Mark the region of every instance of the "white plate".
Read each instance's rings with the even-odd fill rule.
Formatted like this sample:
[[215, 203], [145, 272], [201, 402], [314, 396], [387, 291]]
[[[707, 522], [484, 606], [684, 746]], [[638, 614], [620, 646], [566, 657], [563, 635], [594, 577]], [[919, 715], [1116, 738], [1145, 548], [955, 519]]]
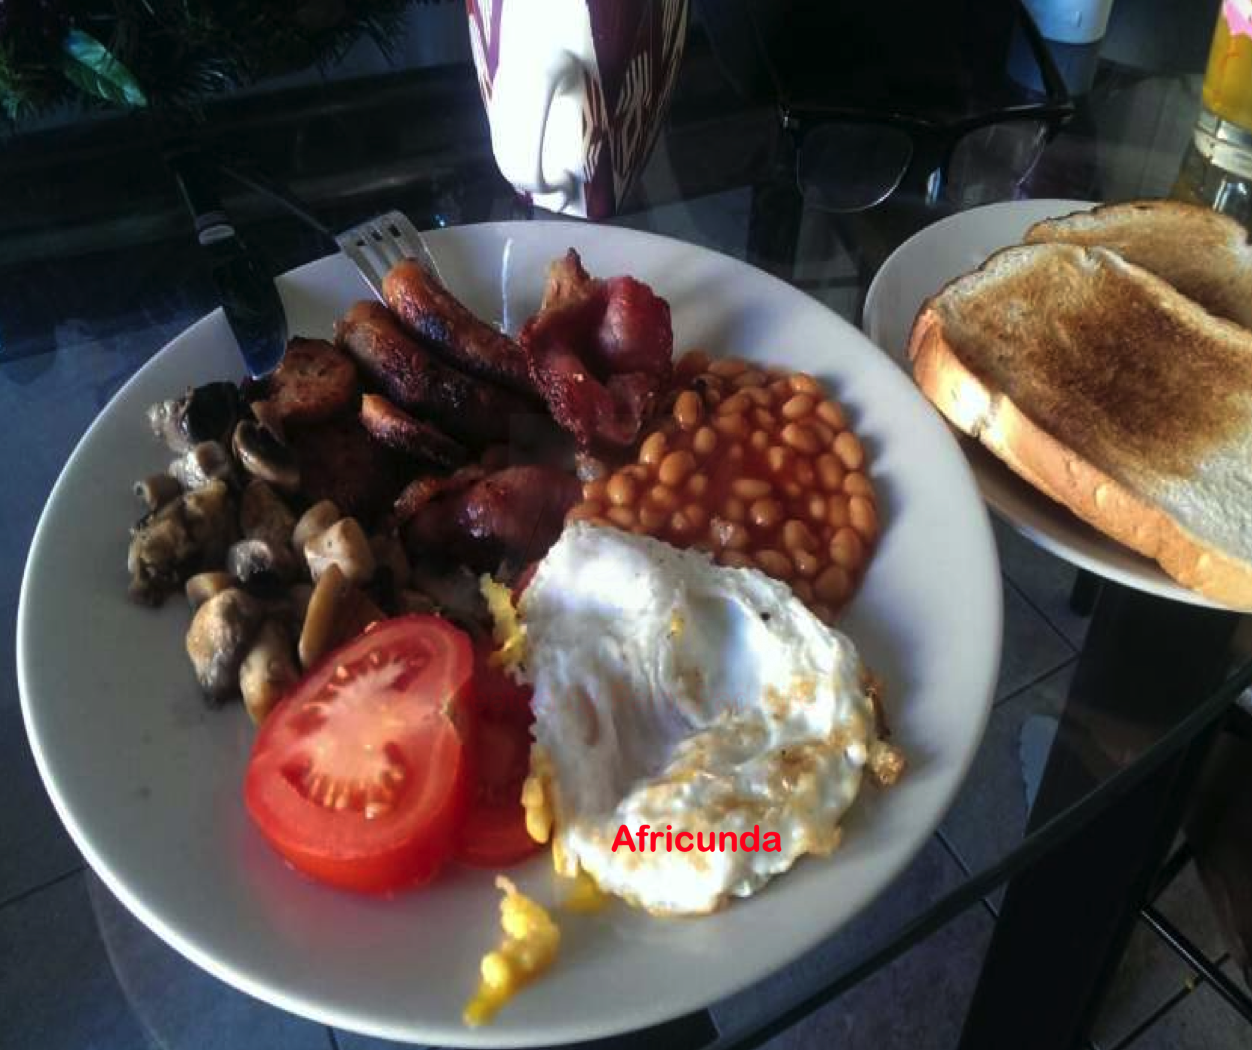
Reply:
[[[285, 867], [254, 832], [241, 803], [241, 782], [253, 732], [241, 708], [207, 711], [199, 700], [182, 649], [189, 613], [177, 598], [158, 613], [125, 600], [126, 529], [137, 513], [129, 490], [133, 479], [162, 468], [167, 458], [145, 430], [144, 407], [191, 384], [241, 374], [241, 366], [220, 311], [192, 326], [147, 364], [105, 409], [73, 453], [45, 508], [26, 568], [18, 624], [18, 665], [24, 716], [36, 759], [54, 803], [79, 848], [114, 893], [159, 936], [219, 978], [294, 1013], [381, 1037], [466, 1046], [521, 1046], [587, 1039], [643, 1027], [709, 1004], [769, 974], [836, 930], [887, 886], [924, 843], [954, 796], [981, 738], [991, 702], [1001, 642], [1001, 592], [993, 533], [968, 467], [940, 420], [897, 368], [854, 329], [798, 290], [720, 254], [629, 230], [538, 222], [454, 228], [429, 235], [443, 271], [472, 308], [493, 319], [502, 316], [502, 291], [514, 319], [536, 308], [546, 263], [573, 244], [594, 274], [635, 273], [671, 302], [677, 347], [700, 346], [811, 370], [843, 397], [870, 451], [886, 530], [865, 586], [843, 624], [886, 683], [888, 712], [913, 766], [901, 786], [885, 794], [868, 788], [846, 824], [845, 845], [829, 860], [805, 860], [755, 898], [707, 919], [661, 922], [617, 904], [591, 917], [564, 916], [561, 955], [554, 969], [481, 1030], [463, 1028], [459, 1013], [476, 980], [478, 959], [498, 938], [498, 899], [490, 873], [453, 870], [429, 888], [390, 900], [362, 898], [316, 886]], [[317, 261], [279, 279], [293, 333], [329, 335], [334, 318], [366, 291], [353, 271], [338, 257]], [[518, 870], [518, 883], [550, 904], [561, 893], [543, 856]]]
[[[892, 253], [875, 276], [865, 299], [863, 330], [909, 373], [907, 344], [912, 324], [923, 302], [952, 280], [980, 266], [992, 252], [1020, 242], [1027, 229], [1038, 221], [1096, 207], [1092, 202], [1044, 199], [998, 203], [954, 214], [920, 231]], [[1031, 486], [977, 441], [962, 435], [958, 436], [985, 499], [999, 515], [1036, 544], [1079, 567], [1134, 588], [1174, 600], [1201, 606], [1220, 607], [1217, 603], [1176, 583], [1154, 562], [1113, 541]]]

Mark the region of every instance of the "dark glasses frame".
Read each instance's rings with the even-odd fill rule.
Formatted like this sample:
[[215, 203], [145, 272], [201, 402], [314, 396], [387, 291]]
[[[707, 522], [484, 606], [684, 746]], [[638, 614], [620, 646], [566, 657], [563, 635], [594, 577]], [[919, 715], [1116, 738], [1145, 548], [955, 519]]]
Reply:
[[1074, 114], [1075, 107], [1048, 47], [1024, 4], [1017, 0], [1016, 7], [1020, 24], [1040, 73], [1046, 100], [1009, 106], [950, 121], [943, 121], [887, 109], [873, 110], [860, 107], [823, 106], [818, 110], [779, 103], [781, 125], [792, 137], [795, 156], [800, 158], [806, 137], [817, 128], [834, 124], [860, 124], [885, 126], [906, 133], [912, 141], [912, 150], [904, 167], [876, 203], [888, 198], [924, 162], [926, 203], [935, 203], [947, 181], [948, 172], [955, 150], [963, 138], [974, 131], [1021, 121], [1043, 124], [1045, 131], [1044, 146], [1051, 142]]

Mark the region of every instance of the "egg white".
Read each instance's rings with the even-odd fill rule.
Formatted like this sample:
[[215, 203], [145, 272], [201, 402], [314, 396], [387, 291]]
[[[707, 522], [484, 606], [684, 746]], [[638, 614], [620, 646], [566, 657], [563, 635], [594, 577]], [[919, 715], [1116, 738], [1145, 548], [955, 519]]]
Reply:
[[[716, 909], [730, 896], [748, 896], [807, 852], [826, 854], [839, 843], [839, 820], [857, 796], [876, 724], [859, 656], [849, 638], [821, 623], [783, 584], [757, 571], [716, 566], [705, 551], [677, 549], [660, 541], [582, 522], [569, 525], [541, 563], [518, 608], [526, 634], [525, 677], [534, 685], [535, 735], [531, 772], [542, 779], [551, 810], [555, 861], [562, 875], [585, 870], [603, 888], [657, 914], [696, 914]], [[633, 834], [642, 823], [659, 832], [745, 833], [755, 827], [780, 835], [780, 851], [668, 852], [662, 839], [654, 850], [611, 849], [622, 824]]]

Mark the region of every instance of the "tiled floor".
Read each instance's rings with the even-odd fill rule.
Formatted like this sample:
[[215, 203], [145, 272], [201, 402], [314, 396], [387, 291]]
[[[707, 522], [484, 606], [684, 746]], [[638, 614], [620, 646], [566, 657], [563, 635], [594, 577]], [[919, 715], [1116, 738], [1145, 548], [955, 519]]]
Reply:
[[[0, 701], [0, 769], [4, 770], [8, 803], [0, 809], [0, 1048], [56, 1050], [128, 1050], [145, 1047], [250, 1050], [383, 1050], [392, 1045], [307, 1023], [236, 992], [180, 958], [130, 916], [94, 876], [84, 870], [44, 794], [24, 739], [11, 678]], [[887, 894], [830, 943], [757, 987], [713, 1008], [721, 1029], [730, 1035], [757, 1015], [794, 1003], [959, 881], [964, 871], [977, 870], [998, 857], [1020, 837], [1028, 807], [1028, 786], [1023, 771], [1023, 727], [1046, 742], [1049, 719], [1059, 710], [1086, 624], [1067, 607], [1074, 572], [997, 524], [1005, 575], [1005, 653], [995, 709], [974, 769], [937, 836]], [[767, 1045], [774, 1050], [796, 1050], [829, 1045], [880, 1050], [937, 1050], [954, 1045], [993, 924], [995, 896]], [[1190, 1050], [1252, 1047], [1252, 1030], [1149, 931], [1138, 928], [1091, 1039], [1096, 1050]], [[1212, 958], [1225, 951], [1193, 871], [1187, 868], [1158, 904]]]

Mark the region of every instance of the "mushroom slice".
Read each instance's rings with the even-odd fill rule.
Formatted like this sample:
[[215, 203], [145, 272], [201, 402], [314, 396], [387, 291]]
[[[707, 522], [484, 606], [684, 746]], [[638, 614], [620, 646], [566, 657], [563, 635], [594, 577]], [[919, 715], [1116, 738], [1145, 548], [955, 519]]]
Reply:
[[312, 577], [316, 582], [329, 565], [336, 564], [349, 582], [362, 585], [369, 582], [376, 568], [375, 558], [368, 539], [360, 525], [354, 518], [344, 518], [305, 543], [304, 552]]
[[297, 552], [303, 553], [305, 544], [341, 519], [342, 515], [337, 505], [329, 499], [324, 499], [310, 506], [295, 524], [292, 537], [292, 544]]
[[227, 547], [234, 538], [234, 510], [229, 491], [223, 482], [217, 481], [168, 503], [143, 518], [132, 530], [127, 563], [131, 578], [129, 592], [132, 599], [145, 604], [160, 605], [168, 593], [180, 587], [186, 576], [197, 568], [220, 565]]
[[183, 413], [185, 409], [185, 399], [167, 399], [151, 405], [147, 411], [146, 416], [153, 435], [162, 440], [170, 450], [180, 455], [190, 450], [194, 443], [187, 438], [182, 427]]
[[283, 627], [274, 619], [266, 619], [239, 667], [239, 685], [245, 707], [254, 724], [259, 725], [273, 708], [285, 691], [299, 679], [299, 671], [294, 660], [292, 643]]
[[235, 586], [235, 581], [228, 573], [220, 571], [210, 571], [196, 574], [188, 578], [184, 587], [185, 594], [193, 612], [197, 610], [206, 602], [218, 594]]
[[182, 415], [182, 428], [189, 441], [193, 443], [212, 441], [224, 443], [234, 427], [240, 413], [240, 397], [238, 387], [232, 382], [220, 381], [202, 385], [191, 390], [184, 400], [185, 406]]
[[223, 442], [233, 428], [239, 412], [239, 391], [234, 384], [227, 382], [215, 382], [191, 389], [181, 398], [158, 402], [149, 408], [147, 418], [154, 435], [161, 439], [174, 452], [183, 454], [199, 443], [207, 441]]
[[298, 652], [301, 665], [307, 670], [330, 649], [335, 633], [336, 620], [350, 586], [337, 566], [331, 563], [318, 580], [310, 598], [298, 645]]
[[169, 474], [186, 490], [195, 490], [206, 486], [213, 480], [229, 480], [233, 475], [233, 464], [225, 448], [217, 441], [207, 441], [197, 444], [170, 465]]
[[240, 506], [240, 527], [246, 539], [262, 539], [275, 545], [288, 546], [291, 542], [296, 521], [295, 516], [285, 503], [264, 480], [254, 480], [244, 489]]
[[168, 594], [180, 585], [186, 567], [195, 557], [198, 549], [186, 526], [179, 502], [167, 506], [173, 513], [160, 512], [145, 519], [135, 529], [128, 549], [127, 566], [130, 575], [129, 594], [132, 599], [143, 604], [160, 605]]
[[293, 492], [299, 488], [300, 473], [295, 454], [263, 426], [251, 420], [243, 420], [236, 426], [232, 441], [232, 448], [241, 465], [250, 474], [284, 491]]
[[285, 444], [285, 431], [280, 410], [271, 402], [267, 400], [255, 400], [248, 406], [255, 421], [276, 440]]
[[185, 639], [186, 648], [201, 688], [210, 699], [221, 701], [238, 691], [240, 666], [262, 618], [262, 608], [256, 600], [241, 590], [232, 587], [209, 599], [196, 611]]
[[295, 577], [295, 561], [290, 549], [284, 544], [276, 544], [263, 539], [245, 539], [232, 544], [227, 553], [227, 571], [242, 584], [271, 589], [276, 585], [289, 582]]
[[222, 566], [228, 548], [237, 536], [235, 504], [230, 490], [224, 481], [216, 480], [207, 485], [184, 495], [179, 503], [188, 530], [197, 548], [200, 566], [205, 568]]
[[134, 488], [136, 496], [142, 501], [149, 511], [156, 511], [181, 495], [181, 488], [177, 480], [168, 474], [156, 474], [136, 482]]

